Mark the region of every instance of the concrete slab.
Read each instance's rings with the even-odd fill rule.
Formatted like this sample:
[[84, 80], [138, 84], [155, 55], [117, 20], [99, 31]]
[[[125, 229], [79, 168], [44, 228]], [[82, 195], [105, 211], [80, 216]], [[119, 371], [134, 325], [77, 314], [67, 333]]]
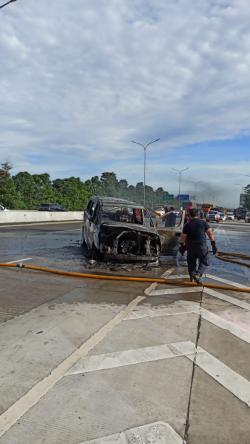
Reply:
[[[84, 289], [80, 288], [73, 290], [57, 300], [53, 305], [45, 304], [0, 326], [0, 335], [1, 339], [0, 348], [1, 357], [0, 364], [0, 379], [1, 383], [0, 394], [0, 414], [4, 411], [36, 383], [47, 375], [54, 368], [102, 326], [117, 314], [126, 304], [112, 304], [90, 302], [88, 292]], [[126, 303], [128, 298], [124, 297]]]
[[184, 340], [186, 338], [194, 342], [195, 340], [197, 332], [198, 318], [196, 314], [184, 314], [181, 316], [175, 316], [151, 318], [146, 318], [134, 320], [129, 320], [123, 321], [120, 325], [116, 327], [112, 334], [110, 334], [98, 345], [92, 350], [91, 354], [97, 355], [100, 354], [139, 348], [171, 343]]
[[204, 372], [196, 367], [191, 400], [190, 419], [190, 423], [187, 444], [249, 444], [250, 429], [249, 412], [249, 408], [221, 386], [213, 380]]
[[172, 344], [173, 350], [180, 354], [185, 354], [187, 358], [193, 361], [196, 364], [194, 365], [199, 367], [208, 374], [231, 393], [244, 403], [250, 408], [250, 383], [248, 380], [237, 373], [223, 363], [206, 350], [200, 347], [201, 346], [196, 347], [195, 344], [190, 341], [185, 341], [183, 342], [179, 342]]
[[[50, 301], [53, 305], [53, 301], [63, 296], [75, 288], [85, 288], [84, 297], [89, 296], [89, 298], [95, 302], [104, 301], [116, 304], [123, 303], [131, 300], [131, 298], [138, 294], [143, 294], [146, 285], [140, 283], [136, 285], [133, 283], [111, 282], [106, 286], [102, 280], [69, 278], [42, 273], [16, 269], [12, 270], [5, 269], [0, 271], [0, 323], [4, 322], [31, 310], [40, 305]], [[96, 291], [100, 288], [100, 292]]]
[[40, 444], [44, 443], [57, 444], [74, 444], [115, 434], [128, 429], [146, 424], [162, 421], [170, 424], [179, 435], [183, 434], [187, 408], [192, 368], [192, 363], [185, 358], [175, 359], [141, 364], [91, 373], [85, 375], [69, 376], [64, 378], [8, 432], [0, 438], [0, 444], [19, 444], [23, 442], [27, 444]]
[[147, 442], [152, 442], [156, 444], [161, 444], [165, 443], [172, 444], [183, 444], [183, 440], [173, 429], [170, 425], [163, 422], [158, 422], [146, 425], [138, 427], [113, 435], [102, 438], [95, 440], [87, 441], [81, 444], [139, 444]]
[[48, 276], [45, 278], [42, 274], [34, 273], [27, 273], [20, 270], [16, 270], [0, 269], [0, 323], [4, 322], [30, 310], [37, 306], [52, 300], [68, 292], [75, 287], [75, 282], [69, 280], [65, 281], [57, 277]]
[[246, 342], [227, 331], [206, 321], [202, 321], [200, 330], [199, 345], [211, 353], [225, 364], [238, 373], [250, 381], [250, 345]]

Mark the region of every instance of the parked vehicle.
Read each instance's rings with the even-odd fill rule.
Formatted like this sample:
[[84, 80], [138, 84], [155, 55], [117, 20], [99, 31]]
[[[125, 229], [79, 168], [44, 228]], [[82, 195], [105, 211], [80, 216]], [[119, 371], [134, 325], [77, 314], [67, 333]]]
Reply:
[[225, 221], [226, 219], [226, 215], [222, 212], [215, 210], [210, 210], [210, 212], [208, 212], [206, 216], [206, 220], [209, 222], [218, 221]]
[[160, 251], [160, 238], [156, 229], [149, 210], [138, 204], [126, 200], [108, 197], [91, 197], [84, 212], [84, 222], [82, 232], [82, 245], [92, 257], [99, 257], [126, 260], [135, 260], [152, 261], [158, 258]]
[[246, 214], [245, 218], [245, 222], [248, 223], [250, 223], [250, 213], [249, 210]]
[[226, 214], [223, 212], [219, 212], [220, 218], [221, 221], [225, 221], [227, 218]]
[[235, 218], [234, 213], [232, 212], [227, 212], [226, 218], [228, 219], [226, 220], [234, 220]]
[[245, 219], [247, 211], [245, 208], [241, 207], [240, 207], [234, 210], [235, 217], [237, 218], [237, 220]]
[[58, 211], [68, 211], [65, 208], [60, 205], [56, 203], [51, 203], [53, 204], [47, 203], [43, 204], [41, 204], [38, 208], [39, 211], [53, 211], [51, 212]]
[[7, 209], [2, 205], [0, 205], [0, 211], [6, 211]]

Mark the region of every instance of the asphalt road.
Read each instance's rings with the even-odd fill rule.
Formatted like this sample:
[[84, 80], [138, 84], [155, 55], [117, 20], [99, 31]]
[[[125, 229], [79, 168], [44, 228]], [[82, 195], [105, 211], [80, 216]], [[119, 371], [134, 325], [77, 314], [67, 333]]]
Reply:
[[[249, 294], [237, 292], [237, 285], [250, 285], [248, 269], [235, 265], [222, 263], [211, 256], [212, 263], [206, 279], [214, 283], [233, 282], [235, 292], [218, 291], [212, 292], [201, 288], [185, 289], [181, 284], [181, 278], [186, 275], [185, 263], [177, 268], [174, 260], [151, 269], [142, 265], [89, 264], [84, 258], [79, 246], [80, 230], [79, 223], [0, 228], [1, 262], [18, 261], [77, 271], [101, 271], [149, 276], [180, 277], [180, 286], [174, 288], [168, 285], [164, 285], [72, 279], [19, 269], [0, 269], [0, 444], [78, 444], [83, 443], [104, 444], [173, 444], [189, 443], [194, 444], [248, 444], [250, 433], [249, 409], [250, 403], [250, 368], [249, 347], [250, 337]], [[250, 254], [250, 225], [236, 223], [215, 226], [218, 247], [223, 251], [235, 251]]]

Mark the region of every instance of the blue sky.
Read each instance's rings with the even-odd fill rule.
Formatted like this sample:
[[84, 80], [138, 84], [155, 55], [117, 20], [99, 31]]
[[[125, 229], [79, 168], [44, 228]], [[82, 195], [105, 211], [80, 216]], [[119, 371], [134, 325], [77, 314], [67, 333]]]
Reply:
[[155, 187], [161, 186], [173, 193], [177, 192], [177, 176], [171, 169], [190, 167], [183, 175], [182, 191], [194, 194], [201, 200], [213, 200], [228, 206], [237, 206], [240, 189], [250, 181], [244, 174], [250, 174], [250, 79], [250, 4], [248, 0], [130, 0], [73, 0], [36, 1], [32, 0], [18, 0], [0, 11], [0, 159], [12, 161], [15, 172], [27, 170], [33, 173], [49, 172], [52, 178], [76, 175], [86, 179], [103, 171], [115, 171], [119, 178], [126, 178], [131, 183], [141, 182], [143, 175], [142, 149], [129, 141], [134, 140], [144, 143], [159, 137], [160, 141], [148, 148], [147, 183]]

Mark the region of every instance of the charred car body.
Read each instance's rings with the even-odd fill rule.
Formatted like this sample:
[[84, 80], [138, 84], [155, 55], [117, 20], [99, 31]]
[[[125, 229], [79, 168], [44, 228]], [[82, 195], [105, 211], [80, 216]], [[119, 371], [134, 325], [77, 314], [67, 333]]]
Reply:
[[87, 250], [89, 255], [93, 256], [99, 256], [105, 258], [124, 260], [129, 260], [152, 261], [158, 258], [160, 251], [160, 239], [149, 212], [142, 206], [133, 202], [121, 199], [106, 197], [93, 197], [89, 201], [86, 209], [84, 213], [84, 222], [82, 234], [82, 244]]

